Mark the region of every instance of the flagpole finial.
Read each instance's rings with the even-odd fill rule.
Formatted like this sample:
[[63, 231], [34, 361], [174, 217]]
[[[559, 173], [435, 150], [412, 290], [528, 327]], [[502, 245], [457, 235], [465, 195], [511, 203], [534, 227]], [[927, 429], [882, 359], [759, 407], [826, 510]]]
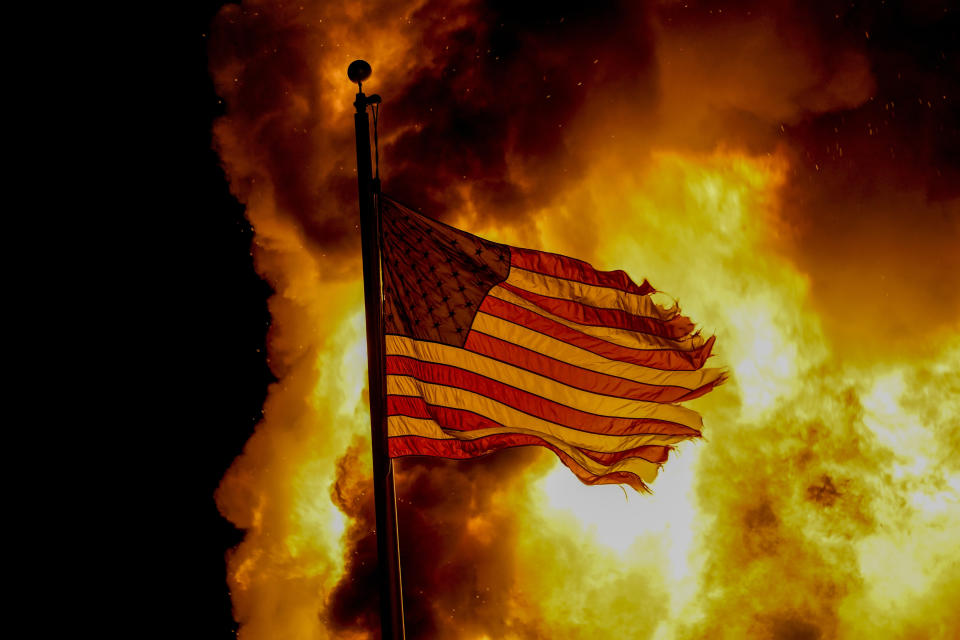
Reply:
[[357, 83], [362, 91], [362, 82], [371, 76], [372, 72], [372, 68], [366, 61], [357, 59], [348, 66], [347, 74], [349, 79], [353, 82]]

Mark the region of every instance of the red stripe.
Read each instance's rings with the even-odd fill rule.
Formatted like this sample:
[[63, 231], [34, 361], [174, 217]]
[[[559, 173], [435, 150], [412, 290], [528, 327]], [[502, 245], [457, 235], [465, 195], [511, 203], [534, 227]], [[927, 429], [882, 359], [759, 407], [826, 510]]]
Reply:
[[474, 330], [469, 333], [464, 346], [466, 349], [552, 379], [564, 384], [587, 391], [617, 397], [639, 400], [674, 403], [704, 394], [717, 383], [712, 383], [693, 390], [675, 386], [664, 386], [642, 383], [589, 370], [547, 356], [515, 344]]
[[612, 465], [622, 460], [630, 458], [640, 458], [654, 463], [661, 464], [666, 463], [671, 447], [662, 445], [645, 445], [639, 447], [617, 452], [596, 452], [583, 449], [578, 449], [586, 456], [601, 464], [608, 466]]
[[388, 453], [391, 458], [413, 455], [424, 455], [458, 459], [464, 459], [478, 457], [502, 449], [517, 446], [549, 446], [540, 438], [524, 434], [499, 434], [473, 440], [443, 440], [411, 435], [399, 436], [391, 436], [388, 441]]
[[675, 339], [684, 337], [693, 332], [695, 325], [686, 317], [677, 315], [667, 321], [645, 316], [640, 316], [621, 310], [594, 307], [567, 299], [550, 297], [522, 289], [503, 281], [499, 286], [504, 288], [547, 311], [570, 321], [586, 325], [602, 327], [614, 327], [662, 337]]
[[500, 428], [505, 426], [484, 416], [469, 411], [428, 404], [423, 398], [419, 397], [387, 395], [387, 415], [401, 415], [416, 418], [431, 419], [445, 429], [460, 431], [469, 431], [490, 428]]
[[[505, 447], [534, 445], [547, 447], [554, 451], [561, 451], [540, 437], [527, 434], [508, 433], [491, 435], [469, 440], [449, 439], [437, 439], [415, 435], [390, 436], [388, 443], [390, 447], [389, 457], [399, 457], [403, 455], [434, 455], [430, 454], [399, 453], [408, 447], [412, 447], [416, 442], [418, 447], [429, 448], [441, 447], [450, 454], [442, 456], [460, 459], [477, 457]], [[619, 452], [603, 453], [579, 449], [583, 454], [601, 464], [609, 466], [627, 458], [640, 458], [656, 464], [662, 464], [666, 462], [671, 448], [666, 446], [649, 445]]]
[[578, 478], [580, 481], [587, 485], [616, 484], [624, 484], [631, 487], [636, 491], [640, 493], [652, 493], [648, 486], [635, 474], [620, 471], [600, 476], [591, 476], [587, 472], [583, 471], [578, 472], [578, 465], [572, 462], [567, 462], [565, 454], [559, 453], [557, 455]]
[[[419, 455], [457, 459], [476, 458], [502, 449], [519, 446], [542, 446], [554, 452], [569, 469], [584, 483], [590, 485], [601, 484], [624, 483], [639, 491], [650, 491], [636, 474], [621, 471], [602, 475], [594, 475], [582, 467], [567, 454], [538, 437], [524, 434], [497, 434], [469, 441], [432, 439], [420, 436], [396, 436], [388, 438], [388, 455], [392, 458]], [[660, 463], [657, 459], [651, 462]], [[659, 457], [666, 458], [665, 454]]]
[[676, 423], [647, 418], [627, 418], [598, 415], [570, 407], [469, 371], [448, 365], [425, 362], [404, 356], [388, 355], [386, 359], [386, 374], [412, 376], [424, 382], [462, 389], [476, 393], [542, 419], [575, 429], [592, 433], [614, 435], [629, 435], [650, 433], [663, 434], [699, 435], [698, 431]]
[[486, 296], [478, 310], [517, 324], [610, 359], [665, 370], [696, 370], [702, 367], [712, 348], [716, 336], [708, 339], [701, 347], [688, 351], [664, 349], [636, 349], [614, 344], [579, 331], [513, 304], [492, 296]]
[[630, 293], [645, 295], [656, 291], [645, 279], [641, 285], [635, 284], [623, 270], [608, 271], [600, 271], [583, 261], [560, 255], [522, 248], [511, 247], [511, 266], [547, 275], [593, 285], [597, 285], [621, 290]]

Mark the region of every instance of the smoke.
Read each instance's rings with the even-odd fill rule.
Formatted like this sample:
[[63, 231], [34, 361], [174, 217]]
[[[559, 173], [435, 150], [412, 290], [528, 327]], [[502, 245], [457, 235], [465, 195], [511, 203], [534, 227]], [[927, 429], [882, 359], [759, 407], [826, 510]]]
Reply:
[[[377, 626], [375, 562], [361, 342], [355, 162], [347, 63], [364, 57], [375, 69], [364, 90], [381, 94], [380, 155], [385, 191], [432, 214], [511, 242], [557, 250], [629, 271], [683, 297], [689, 315], [719, 329], [718, 348], [734, 368], [733, 385], [708, 403], [709, 441], [688, 458], [696, 493], [699, 577], [687, 605], [655, 559], [671, 547], [652, 534], [630, 547], [628, 564], [544, 506], [541, 479], [554, 467], [541, 451], [512, 451], [469, 462], [405, 460], [397, 464], [401, 546], [409, 637], [594, 638], [629, 627], [632, 637], [654, 637], [659, 619], [669, 618], [676, 637], [845, 638], [896, 593], [916, 608], [916, 616], [888, 607], [884, 623], [908, 635], [949, 623], [939, 603], [958, 593], [957, 572], [932, 571], [907, 595], [867, 566], [891, 550], [889, 521], [905, 521], [933, 541], [956, 514], [930, 515], [911, 506], [915, 494], [934, 495], [958, 469], [948, 456], [936, 472], [895, 471], [933, 453], [886, 441], [885, 407], [871, 404], [881, 363], [920, 359], [901, 379], [894, 415], [931, 431], [915, 435], [958, 451], [955, 413], [934, 411], [957, 392], [957, 380], [935, 363], [960, 328], [960, 123], [957, 119], [956, 17], [942, 4], [754, 2], [481, 2], [474, 0], [329, 3], [305, 2], [247, 2], [222, 8], [211, 29], [211, 73], [228, 109], [215, 125], [214, 140], [235, 196], [248, 207], [257, 269], [277, 293], [271, 300], [270, 365], [279, 381], [270, 391], [263, 422], [222, 483], [217, 504], [248, 536], [231, 557], [231, 588], [243, 638], [371, 637]], [[932, 551], [901, 541], [919, 567], [936, 567]], [[584, 576], [576, 594], [551, 595], [559, 584], [571, 589], [569, 570]]]
[[[211, 48], [212, 70], [219, 92], [227, 101], [229, 113], [216, 124], [216, 140], [237, 197], [246, 202], [257, 192], [270, 194], [284, 214], [295, 219], [319, 250], [353, 249], [356, 189], [350, 116], [351, 86], [343, 77], [346, 63], [362, 55], [371, 60], [376, 75], [367, 83], [386, 97], [381, 125], [385, 182], [391, 193], [441, 216], [471, 204], [488, 216], [516, 226], [535, 209], [558, 197], [566, 181], [576, 178], [586, 161], [581, 150], [567, 142], [563, 126], [571, 124], [591, 96], [604, 93], [618, 107], [626, 100], [649, 111], [653, 96], [652, 37], [644, 11], [610, 5], [588, 6], [573, 2], [552, 3], [546, 8], [512, 2], [483, 4], [433, 1], [403, 5], [388, 2], [345, 5], [247, 3], [223, 8], [214, 27]], [[574, 42], [584, 44], [577, 52], [569, 48]]]
[[[957, 18], [929, 4], [926, 10], [896, 4], [851, 9], [847, 4], [776, 2], [549, 3], [545, 8], [528, 3], [431, 1], [418, 3], [286, 4], [263, 2], [224, 7], [214, 25], [211, 48], [212, 72], [229, 110], [216, 126], [216, 140], [236, 194], [243, 201], [267, 195], [301, 227], [310, 246], [348, 260], [325, 263], [327, 271], [349, 271], [356, 239], [354, 219], [355, 177], [350, 124], [351, 86], [342, 78], [344, 64], [361, 55], [371, 59], [376, 73], [368, 84], [386, 97], [382, 122], [385, 185], [394, 195], [440, 217], [472, 211], [499, 224], [523, 226], [533, 213], [558, 201], [600, 155], [610, 154], [641, 168], [651, 147], [707, 151], [721, 145], [759, 154], [781, 151], [791, 159], [791, 175], [785, 190], [783, 247], [813, 279], [833, 333], [860, 355], [851, 325], [867, 322], [883, 340], [901, 340], [919, 308], [931, 329], [954, 329], [960, 297], [939, 275], [960, 265], [952, 247], [958, 238], [958, 147], [956, 44], [948, 31]], [[929, 260], [913, 260], [915, 247], [923, 247]], [[854, 300], [844, 299], [851, 289], [866, 293]], [[853, 249], [862, 260], [847, 259]]]
[[[480, 461], [403, 461], [396, 462], [399, 527], [403, 534], [401, 545], [406, 628], [409, 637], [448, 637], [456, 635], [507, 637], [503, 625], [508, 624], [501, 613], [509, 609], [517, 543], [516, 509], [520, 507], [513, 497], [521, 494], [524, 471], [549, 461], [535, 451], [518, 449]], [[347, 535], [349, 554], [346, 575], [330, 594], [327, 623], [336, 634], [379, 627], [376, 566], [377, 558], [369, 470], [357, 464], [350, 451], [340, 462], [334, 499], [352, 520]]]
[[944, 335], [957, 329], [960, 312], [960, 293], [944, 275], [960, 268], [960, 254], [953, 249], [960, 238], [960, 124], [954, 102], [958, 94], [957, 43], [946, 31], [957, 24], [956, 16], [931, 4], [926, 11], [894, 2], [855, 8], [846, 3], [682, 3], [666, 3], [660, 15], [657, 51], [662, 93], [660, 109], [666, 146], [708, 150], [721, 145], [760, 154], [780, 151], [789, 158], [791, 170], [782, 193], [780, 246], [813, 281], [817, 305], [836, 344], [848, 357], [870, 357], [875, 339], [888, 343], [898, 355], [937, 348]]

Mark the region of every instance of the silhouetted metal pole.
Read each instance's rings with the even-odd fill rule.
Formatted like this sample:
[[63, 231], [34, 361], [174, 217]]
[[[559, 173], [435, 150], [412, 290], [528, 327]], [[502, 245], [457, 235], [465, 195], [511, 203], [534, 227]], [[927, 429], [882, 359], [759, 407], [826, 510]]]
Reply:
[[375, 188], [371, 168], [369, 122], [367, 107], [372, 101], [362, 93], [362, 82], [370, 76], [372, 70], [369, 64], [361, 60], [356, 60], [348, 66], [348, 77], [360, 87], [354, 104], [356, 108], [355, 119], [358, 181], [362, 246], [364, 293], [366, 320], [374, 493], [376, 520], [382, 640], [401, 640], [405, 638], [399, 556], [395, 490], [392, 461], [388, 455], [386, 425], [386, 392], [384, 362], [384, 333], [382, 309], [380, 244], [381, 230], [379, 207], [374, 202]]

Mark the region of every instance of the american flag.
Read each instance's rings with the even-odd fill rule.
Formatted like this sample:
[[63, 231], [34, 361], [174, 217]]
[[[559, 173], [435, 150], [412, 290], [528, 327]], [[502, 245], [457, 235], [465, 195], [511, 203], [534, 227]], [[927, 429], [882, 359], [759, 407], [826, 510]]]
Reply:
[[584, 484], [623, 483], [645, 492], [675, 443], [700, 436], [701, 416], [678, 403], [704, 394], [725, 379], [721, 369], [704, 367], [715, 338], [704, 339], [676, 308], [663, 308], [650, 298], [655, 289], [647, 282], [637, 285], [622, 271], [598, 271], [585, 262], [560, 255], [494, 243], [429, 218], [382, 195], [382, 257], [388, 450], [390, 457], [421, 455], [460, 459], [480, 456], [508, 447], [531, 445], [548, 447]]

